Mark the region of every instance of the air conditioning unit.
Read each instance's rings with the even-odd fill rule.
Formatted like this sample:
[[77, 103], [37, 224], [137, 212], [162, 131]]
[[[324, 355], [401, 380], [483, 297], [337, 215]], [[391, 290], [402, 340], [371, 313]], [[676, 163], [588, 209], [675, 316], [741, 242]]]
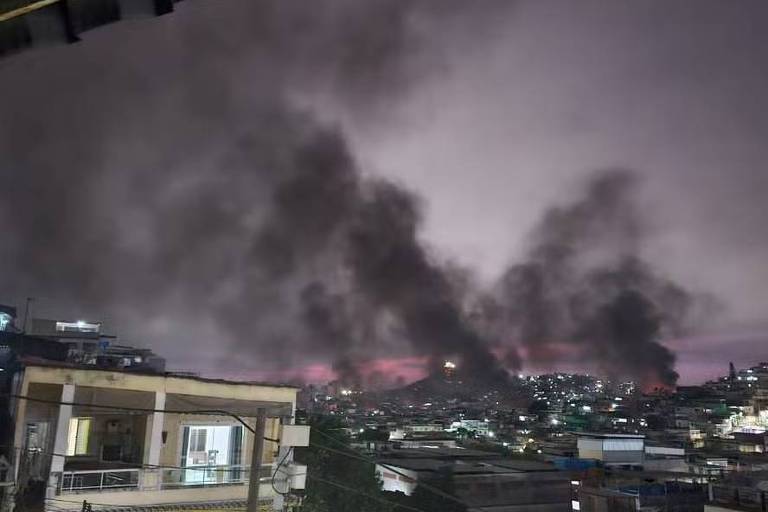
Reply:
[[296, 490], [301, 490], [305, 489], [306, 485], [307, 465], [291, 462], [286, 469], [287, 476], [290, 488]]
[[310, 427], [305, 425], [296, 425], [286, 424], [281, 426], [280, 441], [280, 445], [284, 447], [305, 447], [309, 446], [310, 431]]

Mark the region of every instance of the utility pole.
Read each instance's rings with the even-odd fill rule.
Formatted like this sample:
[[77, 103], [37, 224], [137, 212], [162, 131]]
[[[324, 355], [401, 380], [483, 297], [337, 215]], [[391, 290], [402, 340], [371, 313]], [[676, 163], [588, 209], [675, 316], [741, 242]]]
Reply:
[[22, 332], [26, 334], [27, 323], [29, 312], [30, 307], [30, 303], [34, 301], [34, 297], [27, 297], [26, 299], [25, 310], [22, 327]]
[[261, 471], [264, 447], [264, 441], [266, 422], [266, 408], [259, 408], [257, 411], [257, 416], [254, 435], [250, 472], [247, 506], [247, 512], [259, 512], [259, 506], [258, 501], [259, 499], [260, 475]]

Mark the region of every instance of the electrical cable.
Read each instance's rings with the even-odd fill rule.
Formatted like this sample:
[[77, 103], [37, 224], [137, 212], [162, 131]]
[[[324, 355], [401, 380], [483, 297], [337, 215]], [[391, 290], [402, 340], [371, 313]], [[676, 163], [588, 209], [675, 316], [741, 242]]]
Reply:
[[[126, 466], [126, 469], [115, 469], [116, 472], [123, 471], [130, 469], [166, 469], [175, 470], [198, 471], [204, 471], [227, 473], [247, 470], [242, 467], [231, 469], [224, 469], [213, 466], [185, 466], [163, 465], [158, 465], [142, 463], [134, 463], [119, 461], [109, 461], [113, 464]], [[8, 445], [0, 445], [2, 447], [10, 448], [19, 451], [25, 451], [31, 453], [39, 453], [51, 457], [70, 457], [64, 454], [42, 450], [30, 449]], [[109, 470], [104, 471], [109, 472]]]
[[[87, 503], [91, 505], [98, 506], [116, 508], [129, 508], [132, 506], [127, 505], [123, 505], [100, 503], [88, 501]], [[50, 500], [51, 501], [66, 503], [78, 504], [82, 504], [84, 500], [77, 500], [79, 501], [57, 498], [46, 498], [46, 501]]]
[[345, 485], [310, 474], [306, 476], [311, 479], [355, 493], [376, 501], [415, 512], [425, 512], [424, 510], [414, 507], [397, 503], [353, 488]]
[[[243, 420], [240, 416], [229, 411], [219, 409], [197, 410], [177, 410], [144, 408], [121, 406], [112, 406], [79, 402], [66, 402], [58, 400], [50, 400], [30, 397], [23, 395], [11, 394], [6, 395], [17, 399], [53, 405], [65, 405], [137, 412], [179, 414], [205, 414], [230, 416], [238, 421], [251, 432], [256, 433], [254, 429]], [[375, 460], [358, 454], [343, 451], [315, 443], [314, 446], [338, 454], [373, 464], [377, 464]], [[420, 482], [424, 489], [460, 504], [466, 506], [464, 502], [453, 496], [431, 485]], [[346, 444], [325, 433], [318, 429], [313, 430], [319, 434], [343, 446], [348, 450], [352, 450]], [[392, 472], [407, 478], [411, 477], [389, 466], [385, 466]], [[190, 469], [187, 467], [170, 466], [166, 469]], [[275, 441], [267, 437], [263, 439], [270, 441]], [[65, 456], [61, 454], [52, 454], [56, 456]], [[308, 477], [318, 479], [307, 474]]]
[[[277, 473], [279, 472], [282, 465], [293, 451], [293, 447], [290, 447], [282, 458], [275, 467], [275, 469], [272, 475], [271, 482], [271, 486], [274, 491], [282, 496], [285, 496], [291, 493], [289, 491], [284, 493], [278, 490], [275, 485], [275, 481]], [[286, 473], [283, 473], [289, 476], [291, 476]]]
[[[346, 452], [320, 444], [315, 443], [314, 446], [335, 453], [373, 464], [378, 464], [374, 459], [355, 453]], [[418, 485], [431, 492], [444, 498], [467, 507], [467, 504], [458, 498], [447, 493], [438, 488], [420, 481]], [[314, 429], [313, 432], [319, 434], [328, 439], [344, 446], [348, 450], [352, 450], [344, 442], [337, 439], [319, 429]], [[394, 473], [407, 478], [412, 478], [412, 477], [386, 464], [387, 469]]]
[[[318, 476], [307, 473], [303, 473], [295, 476], [301, 476], [305, 475], [309, 478], [343, 489], [362, 495], [374, 500], [391, 505], [416, 512], [426, 512], [420, 509], [390, 501], [370, 494]], [[287, 472], [280, 467], [286, 460], [292, 449], [292, 447], [283, 457], [276, 468], [272, 478], [272, 485], [275, 492], [282, 495], [286, 495], [291, 493], [282, 493], [274, 488], [274, 479], [278, 471], [289, 476]], [[142, 464], [140, 468], [185, 469], [189, 471], [190, 467], [152, 465]], [[126, 506], [93, 502], [87, 502], [95, 506], [100, 506], [116, 508], [125, 508]], [[49, 500], [67, 503], [81, 504], [81, 501], [76, 501], [59, 498], [46, 498]], [[37, 451], [37, 453], [42, 453], [57, 456], [64, 456], [51, 452]], [[205, 467], [192, 468], [196, 470], [206, 469]], [[13, 449], [22, 450], [24, 449], [17, 447]], [[221, 470], [229, 472], [233, 470]]]
[[5, 394], [2, 396], [8, 396], [13, 398], [52, 405], [63, 405], [85, 407], [112, 410], [174, 414], [193, 414], [222, 415], [229, 416], [235, 419], [253, 434], [256, 430], [238, 415], [229, 411], [218, 409], [187, 410], [158, 409], [121, 406], [114, 406], [97, 404], [93, 404], [82, 402], [66, 402], [58, 400], [50, 400], [14, 394]]
[[[322, 478], [310, 473], [304, 473], [298, 476], [305, 475], [310, 479], [316, 480], [321, 482], [357, 493], [368, 497], [372, 499], [398, 507], [418, 512], [426, 512], [422, 510], [411, 506], [398, 503], [361, 491], [327, 479]], [[287, 473], [283, 470], [279, 470], [287, 475]], [[278, 468], [276, 472], [280, 469]]]
[[[305, 473], [308, 478], [364, 496], [376, 501], [414, 512], [426, 512], [421, 509], [407, 505], [397, 503], [353, 488], [340, 483], [310, 474]], [[110, 504], [87, 501], [90, 505], [115, 508], [127, 508], [130, 506], [124, 505]], [[47, 500], [66, 503], [80, 504], [83, 502], [58, 498], [47, 498]], [[275, 474], [279, 471], [287, 474], [284, 470], [280, 470], [279, 465], [276, 469]], [[289, 451], [284, 456], [281, 463], [287, 458]], [[289, 493], [281, 493], [275, 489], [278, 494], [285, 495]], [[227, 509], [230, 510], [245, 510], [243, 509]]]

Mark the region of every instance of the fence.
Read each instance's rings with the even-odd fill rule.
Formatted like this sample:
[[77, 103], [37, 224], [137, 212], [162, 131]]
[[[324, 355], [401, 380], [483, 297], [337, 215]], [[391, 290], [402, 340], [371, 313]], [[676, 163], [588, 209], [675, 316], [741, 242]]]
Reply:
[[[232, 466], [197, 466], [184, 468], [162, 469], [161, 487], [165, 489], [247, 484], [250, 477], [250, 467], [242, 464]], [[111, 490], [123, 490], [138, 489], [140, 485], [140, 476], [141, 469], [137, 468], [127, 469], [65, 471], [60, 479], [59, 492], [62, 494]], [[274, 465], [266, 465], [261, 468], [259, 477], [262, 484], [271, 481], [274, 469]], [[286, 475], [282, 472], [275, 476], [276, 481], [282, 482], [286, 479]]]
[[60, 482], [60, 491], [62, 494], [86, 491], [100, 491], [112, 489], [125, 489], [138, 488], [139, 484], [139, 469], [112, 469], [105, 470], [65, 471], [62, 475]]

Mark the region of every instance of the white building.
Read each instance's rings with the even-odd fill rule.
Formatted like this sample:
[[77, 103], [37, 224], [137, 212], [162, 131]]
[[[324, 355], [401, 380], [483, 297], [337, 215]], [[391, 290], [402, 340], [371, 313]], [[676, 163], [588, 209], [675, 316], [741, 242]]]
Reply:
[[478, 436], [488, 437], [491, 431], [489, 422], [487, 420], [471, 419], [462, 419], [458, 421], [454, 421], [451, 425], [451, 430], [455, 431], [462, 428], [473, 433]]
[[643, 464], [644, 458], [644, 435], [579, 433], [577, 443], [579, 458], [599, 460], [605, 465], [614, 465], [639, 466]]
[[418, 477], [418, 472], [412, 469], [408, 469], [395, 464], [386, 464], [382, 463], [375, 466], [375, 470], [377, 477], [382, 481], [382, 490], [390, 492], [399, 492], [409, 496], [414, 492], [417, 485]]
[[451, 473], [453, 482], [453, 495], [467, 505], [468, 512], [560, 512], [570, 510], [572, 496], [570, 472], [557, 470], [553, 465], [536, 460], [508, 459], [497, 454], [481, 452], [475, 450], [445, 449], [424, 450], [403, 450], [395, 457], [380, 459], [376, 466], [376, 473], [383, 483], [383, 490], [411, 495], [420, 483], [431, 482], [443, 472]]

